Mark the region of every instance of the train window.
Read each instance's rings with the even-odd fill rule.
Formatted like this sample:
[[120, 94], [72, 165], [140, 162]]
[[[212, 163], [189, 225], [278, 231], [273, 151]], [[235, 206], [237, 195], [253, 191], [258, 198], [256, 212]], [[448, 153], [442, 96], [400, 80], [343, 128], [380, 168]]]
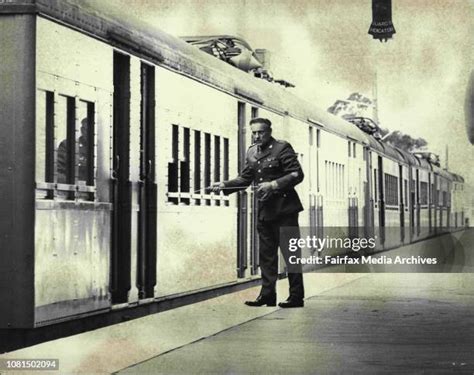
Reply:
[[37, 188], [37, 198], [53, 198], [54, 184], [54, 92], [39, 90], [37, 94], [36, 142], [36, 173], [35, 177]]
[[423, 205], [427, 205], [428, 203], [428, 184], [425, 182], [421, 181], [420, 184], [420, 204]]
[[[200, 191], [201, 187], [201, 131], [194, 130], [194, 135], [194, 188], [193, 186], [195, 192], [196, 192]], [[200, 204], [200, 200], [199, 199], [194, 202], [199, 205]]]
[[405, 178], [404, 181], [404, 187], [405, 201], [405, 205], [408, 205], [408, 193], [407, 188], [408, 182]]
[[[182, 139], [183, 137], [182, 146], [182, 152], [180, 164], [180, 192], [189, 193], [190, 189], [190, 129], [185, 126], [182, 130]], [[187, 197], [183, 197], [180, 201], [184, 204], [189, 204], [191, 200]]]
[[[204, 140], [205, 145], [204, 146], [204, 183], [206, 187], [210, 186], [211, 182], [211, 136], [209, 133], [205, 133]], [[206, 198], [205, 204], [206, 202], [206, 205], [210, 205], [210, 200]]]
[[329, 193], [328, 178], [328, 162], [326, 159], [325, 164], [325, 194], [327, 198]]
[[221, 137], [219, 136], [214, 136], [214, 156], [215, 160], [214, 165], [214, 182], [217, 182], [221, 180]]
[[37, 134], [36, 155], [37, 159], [36, 168], [37, 197], [49, 199], [56, 197], [64, 199], [77, 199], [94, 200], [95, 187], [95, 104], [81, 99], [52, 92], [39, 90], [37, 100], [37, 121], [36, 128]]
[[398, 205], [399, 200], [398, 195], [398, 178], [395, 176], [389, 174], [385, 174], [384, 178], [385, 186], [385, 201], [387, 205]]
[[316, 132], [316, 139], [317, 147], [319, 148], [321, 144], [321, 140], [320, 129], [317, 129]]
[[443, 191], [442, 194], [442, 206], [447, 207], [448, 205], [448, 196], [446, 191]]
[[345, 180], [344, 175], [345, 167], [346, 166], [342, 165], [342, 178], [343, 176], [342, 181], [342, 194], [344, 197], [345, 193]]
[[351, 143], [352, 142], [348, 141], [348, 156], [351, 157]]
[[208, 188], [213, 182], [229, 179], [229, 139], [223, 137], [177, 125], [171, 125], [171, 159], [168, 165], [168, 202], [173, 204], [196, 205], [206, 205], [229, 206], [229, 200], [228, 196], [211, 194]]
[[252, 107], [251, 110], [251, 116], [252, 120], [253, 118], [257, 118], [259, 115], [259, 108], [257, 107]]
[[94, 137], [95, 133], [94, 114], [94, 103], [83, 101], [79, 101], [77, 110], [78, 112], [78, 117], [80, 119], [79, 129], [76, 133], [76, 161], [77, 179], [78, 185], [83, 185], [94, 186]]
[[[221, 180], [221, 146], [220, 142], [221, 138], [220, 136], [214, 136], [214, 140], [213, 144], [214, 152], [213, 154], [214, 158], [214, 165], [213, 182], [217, 182]], [[216, 200], [215, 204], [218, 206], [220, 205], [220, 201]]]
[[325, 163], [325, 182], [326, 196], [331, 199], [343, 199], [345, 190], [344, 171], [345, 166], [342, 164], [336, 163], [326, 160]]
[[[229, 140], [226, 138], [224, 138], [223, 141], [223, 180], [228, 180], [229, 178]], [[225, 206], [229, 206], [229, 202], [227, 199], [225, 202]]]
[[[178, 153], [179, 131], [179, 127], [176, 125], [172, 125], [172, 145], [171, 150], [172, 158], [168, 165], [168, 193], [178, 193]], [[178, 203], [178, 198], [174, 196], [169, 196], [168, 198], [169, 202], [176, 204]]]
[[56, 127], [55, 142], [57, 157], [56, 171], [57, 181], [60, 184], [74, 184], [75, 170], [74, 172], [75, 162], [74, 156], [75, 152], [75, 109], [74, 98], [60, 95], [57, 100], [57, 120]]
[[336, 186], [335, 179], [336, 181], [335, 167], [335, 163], [333, 162], [331, 162], [331, 196], [334, 198], [336, 195]]
[[352, 155], [355, 159], [356, 157], [356, 144], [354, 141], [353, 146], [353, 151]]
[[374, 169], [374, 176], [373, 180], [374, 190], [374, 199], [376, 203], [378, 201], [377, 190], [378, 181], [377, 176], [377, 169]]

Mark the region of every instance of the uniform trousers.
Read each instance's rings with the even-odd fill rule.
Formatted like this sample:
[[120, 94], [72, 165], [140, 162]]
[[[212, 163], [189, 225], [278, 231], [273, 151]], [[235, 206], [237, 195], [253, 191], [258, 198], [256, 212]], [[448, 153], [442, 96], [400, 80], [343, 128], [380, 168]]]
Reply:
[[299, 300], [304, 298], [304, 287], [301, 266], [290, 265], [289, 260], [289, 256], [296, 256], [299, 260], [302, 251], [290, 252], [288, 246], [289, 242], [289, 238], [299, 238], [300, 234], [298, 224], [298, 213], [294, 213], [281, 216], [273, 220], [258, 220], [257, 225], [257, 229], [259, 236], [259, 260], [262, 278], [262, 289], [260, 294], [265, 297], [272, 296], [276, 293], [275, 288], [278, 275], [278, 248], [279, 246], [288, 269], [289, 290], [290, 298]]

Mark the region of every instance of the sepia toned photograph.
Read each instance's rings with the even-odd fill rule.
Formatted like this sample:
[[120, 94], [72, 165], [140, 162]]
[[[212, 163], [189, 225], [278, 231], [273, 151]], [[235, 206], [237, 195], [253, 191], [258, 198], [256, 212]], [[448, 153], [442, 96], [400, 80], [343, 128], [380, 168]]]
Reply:
[[474, 91], [474, 0], [254, 0], [0, 0], [0, 370], [0, 374], [44, 372], [58, 374], [231, 374], [474, 373]]

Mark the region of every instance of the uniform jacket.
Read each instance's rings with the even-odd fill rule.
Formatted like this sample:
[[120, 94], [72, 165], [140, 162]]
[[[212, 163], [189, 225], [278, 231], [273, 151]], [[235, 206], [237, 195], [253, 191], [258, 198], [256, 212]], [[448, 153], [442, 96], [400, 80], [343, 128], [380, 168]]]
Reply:
[[224, 190], [225, 194], [229, 194], [233, 192], [247, 188], [252, 182], [256, 185], [263, 182], [267, 182], [276, 181], [277, 189], [270, 192], [269, 196], [262, 201], [259, 201], [259, 220], [274, 220], [283, 215], [300, 212], [304, 209], [294, 187], [303, 180], [304, 176], [302, 169], [295, 153], [292, 147], [288, 142], [277, 140], [271, 138], [269, 143], [265, 149], [260, 151], [256, 144], [252, 146], [247, 150], [245, 167], [237, 178], [224, 182], [226, 189]]

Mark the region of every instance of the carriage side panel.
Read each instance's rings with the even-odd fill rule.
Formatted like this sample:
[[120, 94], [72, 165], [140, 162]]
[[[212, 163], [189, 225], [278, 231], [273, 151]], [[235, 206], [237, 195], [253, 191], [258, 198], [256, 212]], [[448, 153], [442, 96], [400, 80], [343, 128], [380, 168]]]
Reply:
[[0, 127], [2, 134], [0, 141], [1, 156], [0, 161], [0, 294], [0, 328], [26, 328], [32, 326], [34, 318], [34, 206], [35, 134], [34, 126], [35, 106], [34, 88], [35, 84], [35, 17], [30, 15], [0, 15], [0, 49], [1, 53], [0, 76]]

